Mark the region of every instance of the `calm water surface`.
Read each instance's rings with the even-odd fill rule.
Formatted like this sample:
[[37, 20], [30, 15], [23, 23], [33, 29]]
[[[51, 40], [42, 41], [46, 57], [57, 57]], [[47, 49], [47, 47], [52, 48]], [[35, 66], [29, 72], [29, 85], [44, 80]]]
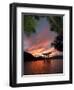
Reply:
[[59, 73], [63, 73], [63, 60], [61, 59], [55, 60], [57, 59], [52, 59], [54, 60], [41, 60], [33, 61], [29, 61], [24, 63], [24, 75], [38, 74], [52, 74]]

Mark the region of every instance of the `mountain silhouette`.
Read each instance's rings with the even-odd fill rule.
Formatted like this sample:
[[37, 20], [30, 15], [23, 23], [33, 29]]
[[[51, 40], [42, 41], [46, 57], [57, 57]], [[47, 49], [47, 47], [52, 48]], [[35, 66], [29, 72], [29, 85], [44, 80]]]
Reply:
[[31, 54], [27, 52], [24, 52], [24, 62], [27, 61], [35, 61], [39, 60], [43, 60], [47, 59], [45, 60], [57, 59], [63, 59], [63, 56], [62, 55], [58, 55], [54, 56], [47, 58], [49, 57], [45, 57], [39, 56], [40, 57], [35, 57]]
[[24, 61], [31, 61], [35, 59], [35, 57], [31, 54], [27, 52], [24, 52]]

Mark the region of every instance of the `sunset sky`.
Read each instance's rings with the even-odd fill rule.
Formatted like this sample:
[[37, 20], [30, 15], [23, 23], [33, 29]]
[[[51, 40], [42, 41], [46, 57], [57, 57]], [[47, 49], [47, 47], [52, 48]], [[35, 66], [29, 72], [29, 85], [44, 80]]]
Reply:
[[53, 41], [57, 35], [56, 33], [50, 30], [50, 25], [47, 20], [47, 19], [43, 17], [44, 18], [40, 18], [39, 22], [38, 20], [38, 25], [36, 27], [36, 33], [34, 33], [29, 36], [27, 36], [23, 31], [23, 50], [32, 54], [33, 55], [39, 55], [45, 52], [53, 51], [57, 51], [52, 47], [51, 46], [51, 42], [53, 42]]

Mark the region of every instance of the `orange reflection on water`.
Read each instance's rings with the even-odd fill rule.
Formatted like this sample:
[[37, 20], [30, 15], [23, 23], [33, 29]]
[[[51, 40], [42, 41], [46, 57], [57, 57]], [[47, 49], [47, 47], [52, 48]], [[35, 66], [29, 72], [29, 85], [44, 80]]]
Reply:
[[63, 60], [37, 60], [39, 61], [35, 61], [25, 62], [24, 65], [24, 74], [29, 74], [27, 75], [36, 74], [48, 74], [59, 73], [63, 73]]
[[31, 64], [31, 68], [32, 72], [37, 72], [35, 73], [41, 72], [42, 74], [44, 66], [44, 61], [35, 61], [37, 62], [32, 62]]

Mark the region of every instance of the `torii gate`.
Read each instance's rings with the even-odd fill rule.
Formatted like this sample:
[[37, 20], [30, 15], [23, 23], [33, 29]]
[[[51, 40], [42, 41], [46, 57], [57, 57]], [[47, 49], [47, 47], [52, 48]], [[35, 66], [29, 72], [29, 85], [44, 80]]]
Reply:
[[52, 52], [56, 52], [54, 51], [45, 53], [41, 54], [49, 58], [49, 56]]
[[49, 57], [49, 55], [53, 52], [49, 52], [47, 53], [43, 53], [44, 56]]

